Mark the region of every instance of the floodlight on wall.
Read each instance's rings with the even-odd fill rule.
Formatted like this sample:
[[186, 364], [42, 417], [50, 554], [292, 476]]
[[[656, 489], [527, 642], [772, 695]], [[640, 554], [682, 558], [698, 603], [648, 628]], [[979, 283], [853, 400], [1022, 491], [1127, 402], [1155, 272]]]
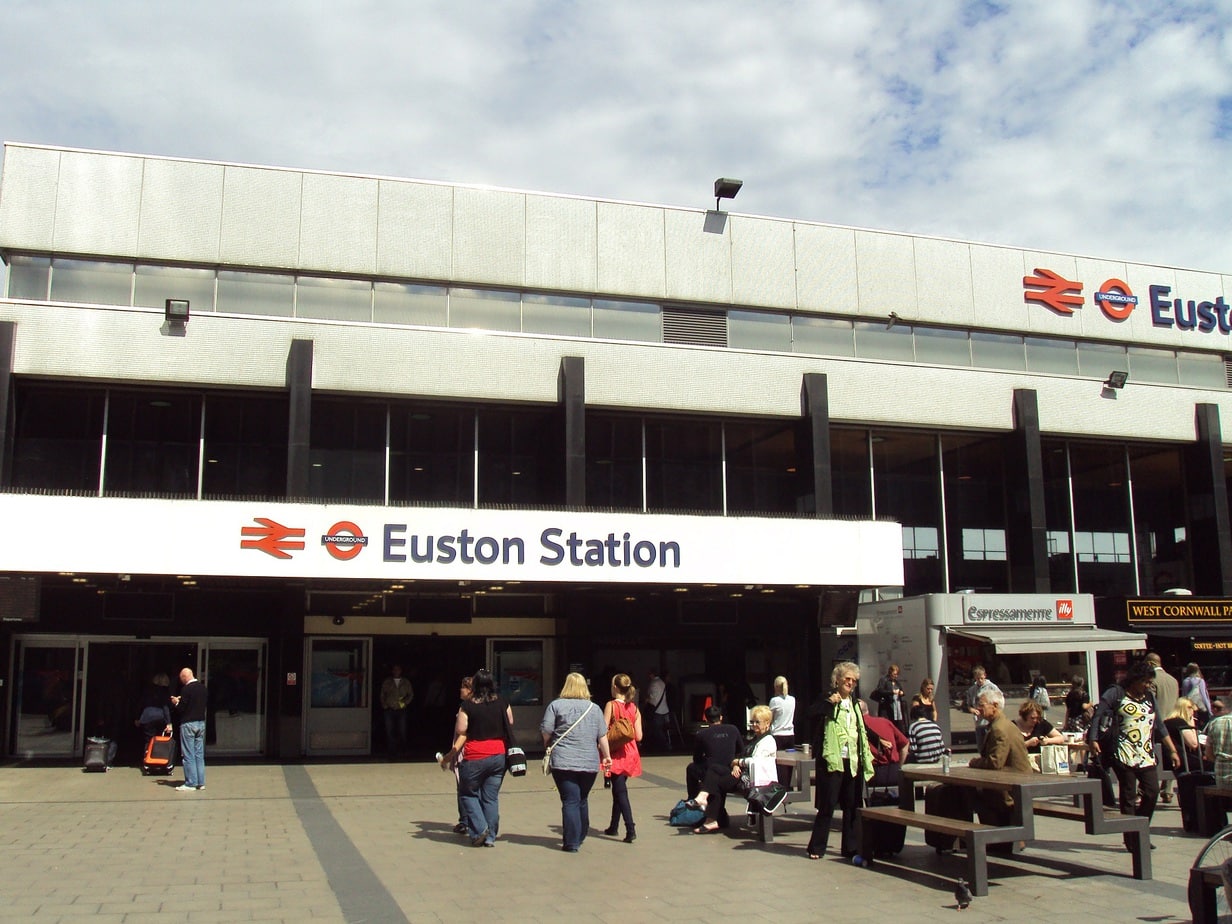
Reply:
[[165, 299], [165, 321], [173, 328], [183, 328], [190, 319], [190, 304], [189, 300]]
[[714, 185], [714, 194], [716, 198], [716, 211], [718, 211], [721, 199], [733, 199], [741, 189], [743, 184], [743, 180], [728, 178], [720, 178], [715, 180]]
[[1127, 383], [1128, 377], [1128, 372], [1124, 371], [1112, 371], [1104, 382], [1104, 387], [1117, 390], [1123, 389]]

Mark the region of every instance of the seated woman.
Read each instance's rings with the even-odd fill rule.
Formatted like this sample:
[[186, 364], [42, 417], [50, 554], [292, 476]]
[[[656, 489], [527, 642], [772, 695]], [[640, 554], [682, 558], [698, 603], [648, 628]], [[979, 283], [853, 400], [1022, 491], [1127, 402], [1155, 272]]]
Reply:
[[777, 745], [770, 731], [773, 716], [769, 706], [759, 705], [752, 708], [750, 725], [755, 737], [748, 750], [748, 757], [732, 759], [729, 769], [715, 765], [710, 766], [695, 801], [696, 806], [706, 811], [706, 820], [692, 831], [696, 834], [711, 833], [719, 828], [720, 799], [710, 800], [711, 793], [728, 793], [740, 790], [742, 774], [747, 773], [750, 786], [760, 786], [779, 782], [776, 761]]
[[921, 683], [919, 692], [912, 697], [911, 706], [923, 706], [928, 708], [929, 712], [928, 718], [935, 723], [939, 721], [937, 707], [935, 701], [935, 682], [930, 678], [925, 678]]
[[1182, 760], [1181, 768], [1184, 772], [1210, 770], [1210, 766], [1204, 766], [1195, 720], [1196, 708], [1192, 700], [1184, 697], [1178, 698], [1172, 711], [1165, 720], [1164, 724]]
[[1018, 711], [1018, 716], [1014, 723], [1022, 734], [1029, 753], [1039, 753], [1041, 744], [1065, 744], [1064, 735], [1043, 718], [1043, 710], [1035, 700], [1028, 700], [1023, 702]]

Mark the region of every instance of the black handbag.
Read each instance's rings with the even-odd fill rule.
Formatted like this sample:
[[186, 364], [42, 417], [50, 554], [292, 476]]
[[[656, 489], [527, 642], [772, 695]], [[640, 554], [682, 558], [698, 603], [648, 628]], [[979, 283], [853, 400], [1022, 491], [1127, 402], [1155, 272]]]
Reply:
[[772, 815], [785, 801], [788, 791], [782, 784], [776, 782], [759, 786], [750, 787], [745, 794], [751, 807], [755, 807], [766, 815]]
[[512, 728], [509, 722], [506, 708], [502, 710], [502, 714], [506, 746], [505, 763], [507, 772], [511, 775], [517, 777], [524, 776], [527, 771], [526, 755], [523, 749], [516, 745]]

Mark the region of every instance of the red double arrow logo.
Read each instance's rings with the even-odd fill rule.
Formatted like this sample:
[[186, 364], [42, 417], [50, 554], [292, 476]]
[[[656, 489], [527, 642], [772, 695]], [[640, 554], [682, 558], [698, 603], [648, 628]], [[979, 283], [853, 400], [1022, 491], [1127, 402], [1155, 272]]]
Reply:
[[1023, 287], [1040, 289], [1044, 291], [1024, 291], [1024, 301], [1040, 303], [1061, 314], [1071, 315], [1074, 307], [1082, 307], [1084, 300], [1081, 294], [1084, 285], [1080, 282], [1070, 281], [1048, 269], [1035, 268], [1035, 276], [1027, 276], [1023, 278]]
[[306, 529], [298, 529], [284, 526], [268, 518], [255, 517], [254, 521], [262, 526], [257, 527], [247, 526], [241, 528], [241, 535], [257, 538], [241, 539], [240, 548], [258, 550], [279, 559], [288, 559], [292, 557], [288, 551], [304, 550], [305, 546], [303, 539]]

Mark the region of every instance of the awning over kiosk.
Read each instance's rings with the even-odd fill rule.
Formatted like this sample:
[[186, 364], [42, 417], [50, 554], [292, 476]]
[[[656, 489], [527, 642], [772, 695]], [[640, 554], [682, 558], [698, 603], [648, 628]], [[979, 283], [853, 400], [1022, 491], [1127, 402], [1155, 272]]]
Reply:
[[1125, 651], [1146, 648], [1146, 634], [1138, 632], [1123, 632], [1088, 626], [1072, 627], [1050, 626], [988, 627], [971, 627], [949, 626], [946, 634], [956, 635], [992, 645], [998, 654], [1024, 654], [1081, 649], [1100, 651]]

